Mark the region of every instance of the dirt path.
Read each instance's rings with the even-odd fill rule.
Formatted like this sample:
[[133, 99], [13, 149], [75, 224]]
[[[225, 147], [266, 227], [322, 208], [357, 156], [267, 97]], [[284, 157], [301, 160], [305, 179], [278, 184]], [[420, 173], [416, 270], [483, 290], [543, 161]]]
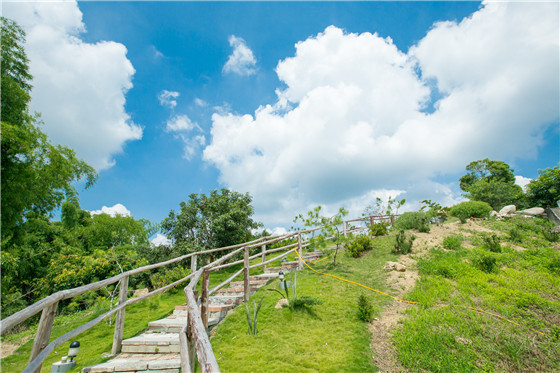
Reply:
[[[429, 233], [414, 233], [417, 237], [413, 244], [412, 255], [401, 255], [397, 261], [406, 267], [406, 272], [399, 272], [394, 270], [387, 272], [387, 282], [392, 290], [391, 295], [406, 300], [406, 295], [414, 286], [418, 277], [416, 259], [427, 254], [429, 248], [438, 246], [442, 247], [443, 239], [449, 235], [460, 233], [467, 237], [473, 235], [466, 230], [481, 232], [494, 232], [491, 230], [480, 226], [475, 222], [470, 221], [465, 224], [451, 223], [438, 226], [432, 225]], [[395, 349], [390, 337], [393, 330], [406, 311], [407, 307], [414, 307], [414, 305], [393, 301], [381, 314], [379, 318], [370, 323], [369, 329], [372, 334], [372, 345], [373, 359], [380, 372], [389, 373], [403, 372], [407, 371], [397, 361]]]

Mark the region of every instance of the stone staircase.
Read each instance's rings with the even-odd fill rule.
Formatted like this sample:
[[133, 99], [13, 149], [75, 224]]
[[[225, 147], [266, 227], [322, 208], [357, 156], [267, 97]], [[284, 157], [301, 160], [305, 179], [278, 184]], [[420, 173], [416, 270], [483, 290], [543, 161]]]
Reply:
[[[107, 362], [84, 368], [81, 373], [110, 373], [114, 372], [131, 373], [180, 373], [180, 356], [179, 333], [187, 321], [187, 305], [175, 306], [173, 314], [163, 319], [149, 322], [147, 330], [137, 336], [122, 341], [122, 352]], [[243, 302], [244, 294], [243, 281], [232, 281], [229, 288], [222, 288], [208, 298], [208, 331], [210, 331], [222, 321], [235, 307]], [[283, 262], [281, 267], [267, 267], [262, 275], [250, 276], [249, 290], [251, 295], [271, 280], [278, 277], [280, 271], [287, 272], [296, 270], [298, 261]], [[304, 254], [305, 259], [312, 261], [317, 259], [322, 255], [318, 252]]]

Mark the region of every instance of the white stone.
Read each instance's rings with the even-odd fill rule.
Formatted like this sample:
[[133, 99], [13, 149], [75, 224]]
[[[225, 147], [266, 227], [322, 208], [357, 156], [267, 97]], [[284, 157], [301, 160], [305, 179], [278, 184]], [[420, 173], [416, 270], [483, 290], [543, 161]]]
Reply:
[[400, 272], [404, 272], [406, 271], [406, 267], [402, 264], [401, 263], [397, 263], [395, 267], [396, 271]]
[[516, 206], [514, 205], [508, 205], [504, 207], [497, 213], [502, 216], [505, 215], [511, 214], [516, 212]]
[[517, 213], [515, 214], [519, 214], [531, 216], [536, 216], [541, 215], [545, 213], [545, 209], [540, 207], [536, 207], [528, 209], [527, 209], [515, 212]]

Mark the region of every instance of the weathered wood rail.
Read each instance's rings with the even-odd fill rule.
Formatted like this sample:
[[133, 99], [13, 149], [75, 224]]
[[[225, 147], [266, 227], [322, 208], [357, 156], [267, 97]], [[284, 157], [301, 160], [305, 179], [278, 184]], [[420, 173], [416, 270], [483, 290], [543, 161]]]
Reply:
[[[182, 329], [179, 336], [180, 344], [181, 368], [183, 373], [193, 372], [197, 361], [202, 372], [220, 372], [207, 334], [208, 312], [208, 297], [242, 274], [244, 283], [244, 301], [249, 300], [249, 270], [262, 266], [263, 271], [267, 264], [286, 257], [296, 247], [300, 255], [298, 268], [303, 268], [303, 249], [311, 244], [307, 235], [323, 228], [323, 226], [280, 235], [264, 237], [252, 241], [226, 247], [191, 253], [159, 263], [148, 265], [131, 270], [101, 281], [54, 293], [0, 321], [0, 334], [4, 335], [7, 331], [36, 314], [42, 312], [28, 364], [23, 372], [28, 373], [39, 372], [45, 359], [58, 347], [98, 324], [102, 321], [116, 313], [116, 317], [112, 349], [112, 354], [120, 353], [122, 348], [126, 307], [161, 293], [190, 280], [184, 291], [188, 308], [186, 325]], [[120, 286], [118, 305], [105, 313], [73, 330], [57, 338], [49, 343], [53, 324], [59, 302], [114, 283]], [[127, 299], [128, 287], [130, 276], [182, 261], [191, 258], [191, 272], [188, 276], [136, 298]], [[377, 221], [394, 221], [394, 216], [370, 216], [347, 220], [342, 223], [344, 235], [366, 229], [368, 224], [373, 224]], [[243, 268], [215, 287], [209, 290], [209, 273], [243, 263]], [[219, 252], [233, 250], [227, 254], [197, 269], [197, 259], [199, 255]], [[270, 245], [286, 240], [296, 240], [296, 242], [278, 248], [266, 249]], [[202, 277], [202, 282], [200, 298], [195, 295], [195, 290]], [[242, 252], [244, 259], [224, 263]], [[353, 222], [365, 222], [367, 226], [357, 227], [348, 226]], [[263, 258], [261, 262], [251, 265], [249, 261], [259, 257]], [[250, 250], [261, 246], [261, 251], [250, 256]], [[282, 251], [280, 255], [267, 259], [267, 255]], [[201, 307], [200, 312], [198, 306], [200, 302]]]

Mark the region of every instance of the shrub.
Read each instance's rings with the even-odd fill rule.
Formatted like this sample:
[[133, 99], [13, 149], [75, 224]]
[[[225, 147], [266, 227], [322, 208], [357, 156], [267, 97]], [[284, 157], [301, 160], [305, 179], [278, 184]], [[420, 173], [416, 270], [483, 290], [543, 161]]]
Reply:
[[347, 253], [352, 257], [357, 258], [364, 252], [371, 250], [373, 247], [373, 240], [369, 237], [364, 235], [357, 236], [346, 245], [347, 249]]
[[467, 201], [454, 206], [450, 210], [450, 215], [459, 218], [462, 223], [465, 223], [467, 219], [471, 218], [483, 218], [488, 217], [489, 213], [492, 211], [492, 207], [488, 203], [479, 201]]
[[359, 319], [365, 322], [369, 322], [372, 320], [373, 316], [373, 311], [374, 313], [373, 307], [368, 298], [362, 294], [358, 298], [358, 308], [357, 313], [358, 319]]
[[542, 228], [541, 232], [543, 236], [547, 241], [552, 242], [556, 242], [560, 241], [560, 234], [556, 232], [552, 229], [546, 228]]
[[[151, 280], [152, 287], [155, 289], [159, 288], [174, 282], [185, 277], [189, 275], [190, 270], [181, 266], [176, 266], [175, 268], [169, 269], [165, 269], [152, 275]], [[172, 293], [176, 292], [178, 289], [177, 285], [169, 290], [171, 294]]]
[[513, 242], [521, 242], [523, 237], [520, 231], [515, 227], [511, 229], [510, 229], [508, 233], [509, 235], [509, 239]]
[[502, 252], [502, 250], [500, 242], [500, 238], [495, 234], [491, 234], [493, 235], [484, 235], [483, 237], [484, 245], [489, 251], [498, 253]]
[[464, 238], [461, 234], [457, 234], [455, 235], [451, 235], [444, 238], [443, 243], [443, 247], [448, 250], [456, 250], [460, 249], [464, 240]]
[[497, 259], [492, 256], [483, 254], [479, 256], [474, 259], [473, 263], [477, 268], [486, 273], [491, 273], [495, 271], [497, 269], [496, 260]]
[[405, 212], [397, 218], [396, 223], [396, 228], [403, 230], [412, 229], [416, 229], [420, 231], [426, 233], [430, 230], [428, 226], [429, 221], [430, 217], [424, 212]]
[[381, 223], [372, 224], [374, 225], [369, 227], [370, 233], [371, 235], [376, 237], [379, 236], [383, 236], [387, 234], [388, 230], [388, 223], [386, 222], [379, 222]]
[[392, 253], [397, 254], [409, 254], [412, 250], [412, 244], [416, 237], [413, 235], [408, 236], [404, 230], [400, 230], [397, 234], [395, 244]]

